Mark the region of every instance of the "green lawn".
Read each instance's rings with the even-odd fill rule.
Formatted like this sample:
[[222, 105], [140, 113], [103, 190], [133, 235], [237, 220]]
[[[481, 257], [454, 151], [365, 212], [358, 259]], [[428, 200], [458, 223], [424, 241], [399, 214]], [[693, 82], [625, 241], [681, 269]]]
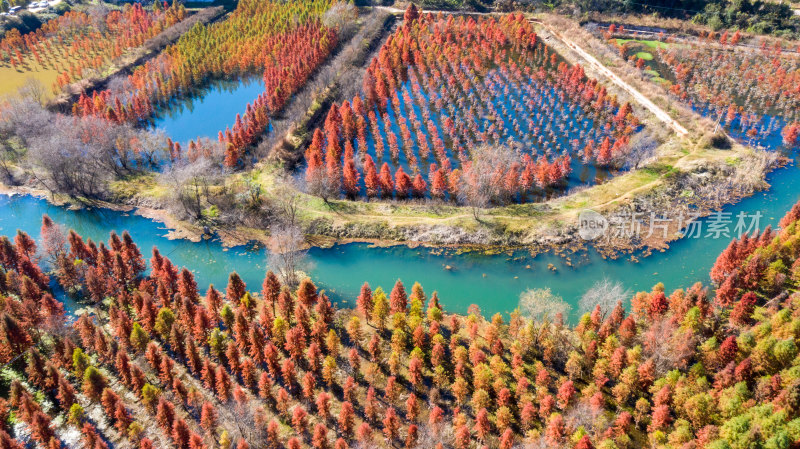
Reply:
[[620, 45], [624, 45], [624, 44], [629, 42], [634, 43], [638, 43], [654, 49], [663, 48], [668, 48], [671, 44], [663, 42], [656, 40], [648, 40], [626, 39], [617, 39], [617, 43]]

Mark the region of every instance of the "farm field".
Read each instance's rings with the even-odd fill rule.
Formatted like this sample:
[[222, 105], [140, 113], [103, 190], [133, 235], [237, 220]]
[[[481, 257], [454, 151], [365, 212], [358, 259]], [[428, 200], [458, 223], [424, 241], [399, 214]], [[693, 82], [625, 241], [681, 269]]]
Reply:
[[[543, 197], [549, 187], [592, 183], [607, 176], [600, 168], [621, 157], [625, 144], [640, 126], [629, 104], [621, 105], [593, 80], [586, 79], [580, 67], [569, 67], [538, 40], [530, 24], [520, 15], [508, 15], [498, 20], [425, 16], [409, 19], [408, 14], [403, 26], [385, 44], [364, 77], [362, 94], [332, 108], [322, 129], [317, 129], [306, 153], [306, 183], [346, 193], [350, 197], [431, 197], [486, 196], [495, 203], [526, 201], [531, 197]], [[478, 178], [492, 179], [496, 190], [477, 193], [486, 182]], [[574, 169], [577, 173], [572, 182], [567, 181]]]
[[140, 46], [148, 39], [183, 19], [186, 14], [182, 6], [168, 6], [157, 3], [156, 9], [144, 9], [140, 4], [128, 5], [120, 10], [103, 10], [100, 6], [92, 16], [82, 11], [70, 11], [61, 16], [46, 23], [35, 33], [21, 35], [15, 30], [7, 33], [0, 43], [0, 78], [4, 79], [0, 86], [0, 95], [13, 93], [32, 79], [40, 82], [47, 97], [59, 92], [63, 86], [92, 75], [100, 75], [130, 49]]

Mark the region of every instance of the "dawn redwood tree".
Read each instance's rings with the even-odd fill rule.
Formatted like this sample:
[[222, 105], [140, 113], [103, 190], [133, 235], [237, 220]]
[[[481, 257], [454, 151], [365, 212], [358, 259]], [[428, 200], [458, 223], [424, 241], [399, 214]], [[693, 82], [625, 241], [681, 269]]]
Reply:
[[717, 355], [718, 366], [721, 368], [725, 367], [729, 363], [736, 360], [735, 359], [738, 351], [738, 347], [735, 336], [728, 336], [722, 343], [719, 348]]
[[300, 283], [297, 290], [297, 297], [299, 302], [305, 307], [310, 308], [314, 306], [317, 302], [319, 298], [316, 287], [312, 281], [308, 278], [304, 278]]
[[272, 449], [276, 449], [280, 447], [279, 423], [275, 419], [271, 419], [267, 426], [266, 433], [266, 443], [268, 448]]
[[419, 405], [418, 400], [416, 394], [411, 393], [406, 401], [406, 416], [409, 421], [416, 421], [419, 414]]
[[395, 284], [390, 294], [389, 302], [390, 306], [390, 312], [393, 314], [399, 312], [406, 312], [407, 306], [407, 295], [402, 281], [398, 279]]
[[417, 389], [421, 388], [424, 380], [422, 371], [423, 367], [423, 363], [418, 356], [413, 356], [409, 362], [408, 368], [408, 372], [409, 380], [413, 386]]
[[576, 449], [594, 449], [594, 447], [588, 435], [583, 435], [580, 440], [576, 443], [575, 448]]
[[346, 195], [350, 198], [355, 198], [358, 194], [360, 189], [359, 185], [360, 175], [356, 167], [354, 160], [351, 158], [346, 158], [343, 168], [343, 185]]
[[184, 419], [176, 419], [174, 422], [172, 431], [171, 435], [174, 443], [177, 448], [182, 449], [189, 449], [189, 442], [191, 434], [191, 431], [188, 425]]
[[338, 420], [339, 427], [341, 431], [348, 439], [352, 436], [354, 423], [354, 419], [355, 415], [353, 405], [349, 402], [343, 402], [339, 413]]
[[370, 321], [373, 306], [372, 292], [369, 285], [366, 281], [362, 286], [358, 297], [356, 302], [358, 311], [364, 315], [368, 324]]
[[214, 405], [207, 401], [202, 404], [200, 422], [201, 426], [205, 431], [209, 433], [213, 433], [217, 425], [218, 415], [217, 411]]
[[330, 401], [331, 397], [328, 393], [323, 391], [318, 394], [314, 402], [317, 412], [323, 419], [327, 420], [331, 418], [330, 409]]
[[753, 292], [747, 292], [735, 303], [730, 315], [730, 322], [736, 326], [747, 326], [752, 320], [752, 315], [755, 309], [757, 298]]
[[226, 403], [230, 399], [231, 393], [232, 385], [230, 377], [227, 372], [222, 366], [218, 366], [215, 374], [216, 382], [215, 390], [218, 398], [222, 403]]
[[371, 156], [367, 154], [364, 161], [364, 181], [367, 197], [372, 198], [377, 196], [381, 188], [381, 184], [375, 164]]
[[329, 447], [329, 443], [327, 435], [328, 430], [323, 424], [319, 423], [315, 426], [312, 438], [312, 446], [316, 449], [326, 449]]
[[240, 301], [244, 296], [246, 292], [246, 286], [240, 277], [236, 272], [232, 272], [229, 276], [228, 284], [226, 290], [226, 299], [236, 305], [238, 305]]
[[794, 122], [786, 125], [783, 129], [781, 133], [783, 139], [783, 143], [788, 147], [793, 147], [797, 146], [800, 135], [800, 122]]
[[485, 442], [487, 437], [492, 430], [488, 415], [486, 408], [481, 408], [476, 415], [475, 420], [475, 424], [474, 429], [479, 440]]
[[547, 421], [547, 425], [545, 433], [546, 439], [551, 445], [558, 445], [562, 443], [566, 435], [566, 425], [561, 414], [555, 413]]
[[390, 442], [395, 441], [399, 436], [399, 432], [400, 422], [396, 412], [393, 407], [389, 407], [386, 411], [384, 417], [382, 421], [383, 425], [383, 432], [386, 439]]
[[406, 198], [408, 197], [412, 187], [412, 183], [411, 179], [408, 174], [405, 173], [402, 167], [399, 167], [395, 174], [395, 190], [398, 199]]
[[408, 428], [404, 448], [409, 449], [417, 447], [419, 439], [419, 432], [417, 424], [410, 424]]
[[599, 148], [597, 152], [597, 159], [598, 163], [602, 165], [606, 165], [610, 163], [612, 155], [611, 148], [611, 144], [610, 140], [607, 135], [601, 143]]
[[83, 377], [83, 393], [88, 397], [94, 400], [99, 400], [103, 391], [107, 384], [106, 378], [93, 366], [89, 366], [86, 370]]
[[420, 173], [417, 173], [413, 179], [412, 188], [412, 194], [414, 198], [422, 198], [425, 196], [427, 189], [427, 184], [426, 182]]
[[456, 448], [461, 449], [466, 449], [470, 446], [471, 437], [469, 429], [466, 425], [462, 424], [456, 428], [454, 436], [454, 444]]
[[384, 162], [384, 163], [381, 167], [378, 179], [379, 181], [379, 188], [381, 197], [385, 198], [389, 198], [392, 196], [394, 188], [394, 184], [391, 173], [388, 163]]
[[570, 380], [566, 380], [559, 388], [557, 396], [558, 402], [558, 407], [563, 410], [567, 408], [576, 392], [573, 382]]
[[298, 405], [293, 409], [292, 416], [292, 425], [296, 433], [301, 434], [301, 435], [306, 433], [308, 429], [308, 414], [303, 407]]

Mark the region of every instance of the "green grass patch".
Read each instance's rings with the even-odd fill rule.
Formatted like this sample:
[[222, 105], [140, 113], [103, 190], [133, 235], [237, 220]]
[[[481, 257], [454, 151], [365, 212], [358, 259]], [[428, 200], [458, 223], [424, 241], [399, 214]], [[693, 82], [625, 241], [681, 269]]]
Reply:
[[653, 56], [651, 53], [642, 51], [643, 52], [637, 52], [636, 55], [637, 58], [642, 59], [646, 61], [650, 61], [653, 60]]
[[518, 217], [540, 217], [545, 215], [546, 213], [540, 204], [532, 203], [525, 204], [513, 204], [492, 210], [494, 211], [489, 215], [504, 215]]
[[620, 45], [623, 45], [628, 42], [636, 44], [641, 44], [654, 49], [663, 48], [667, 48], [673, 44], [666, 43], [656, 40], [648, 40], [626, 39], [617, 39], [617, 43]]
[[564, 204], [563, 209], [567, 210], [580, 209], [584, 209], [588, 206], [589, 202], [588, 200], [581, 200], [579, 201], [573, 201], [567, 202]]
[[653, 176], [669, 176], [677, 172], [677, 169], [673, 166], [669, 164], [660, 163], [656, 163], [643, 168], [642, 171]]

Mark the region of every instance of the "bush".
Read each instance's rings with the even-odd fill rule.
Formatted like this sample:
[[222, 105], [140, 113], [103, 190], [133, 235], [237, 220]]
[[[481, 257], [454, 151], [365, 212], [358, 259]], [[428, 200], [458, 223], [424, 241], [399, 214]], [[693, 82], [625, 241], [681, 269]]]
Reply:
[[731, 149], [731, 142], [729, 138], [723, 133], [717, 133], [710, 138], [710, 143], [713, 148], [720, 149]]
[[12, 29], [16, 29], [23, 35], [30, 32], [34, 32], [41, 27], [42, 22], [36, 15], [26, 11], [23, 11], [16, 15], [6, 17], [5, 21], [0, 28], [0, 37]]

